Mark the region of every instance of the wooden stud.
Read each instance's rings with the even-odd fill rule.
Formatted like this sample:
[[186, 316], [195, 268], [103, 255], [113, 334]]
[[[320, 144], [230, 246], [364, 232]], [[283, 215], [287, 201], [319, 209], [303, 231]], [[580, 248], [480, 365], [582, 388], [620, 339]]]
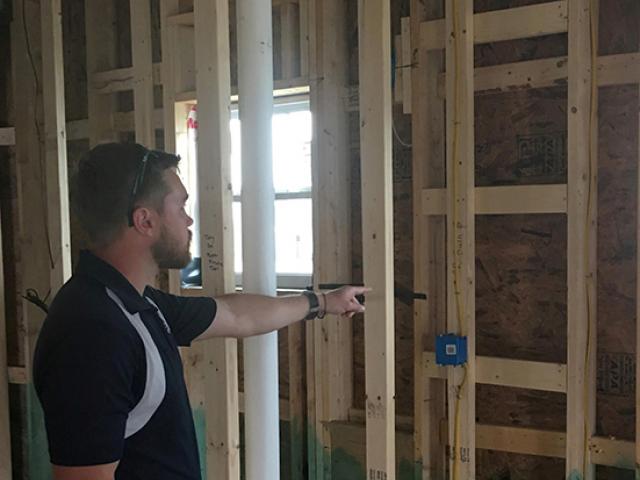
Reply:
[[[568, 252], [567, 276], [568, 286], [568, 341], [567, 436], [566, 477], [593, 480], [595, 472], [587, 442], [595, 430], [596, 314], [597, 197], [597, 88], [593, 87], [595, 74], [592, 70], [592, 40], [597, 46], [597, 8], [592, 12], [592, 0], [573, 0], [569, 3], [568, 78]], [[591, 37], [592, 23], [596, 26]]]
[[[567, 392], [566, 365], [554, 363], [529, 361], [483, 356], [476, 356], [476, 383], [496, 385], [547, 391], [562, 392]], [[434, 378], [447, 379], [447, 368], [437, 365], [435, 359], [435, 352], [423, 352], [424, 373], [427, 378]]]
[[[328, 456], [330, 452], [330, 438], [322, 421], [326, 416], [323, 401], [323, 393], [326, 389], [324, 380], [322, 376], [322, 363], [324, 351], [322, 347], [322, 331], [314, 323], [305, 331], [306, 353], [307, 405], [307, 457], [309, 477], [312, 480], [323, 480], [325, 476], [325, 447]], [[316, 104], [318, 96], [318, 82], [322, 65], [322, 11], [318, 11], [318, 5], [315, 0], [308, 0], [308, 7], [308, 52], [310, 80], [310, 110], [316, 112]], [[312, 139], [312, 183], [316, 184], [316, 152], [317, 138], [315, 132], [317, 122], [314, 121]], [[313, 217], [317, 219], [318, 202], [314, 199], [312, 204], [314, 211]], [[315, 257], [317, 251], [314, 247], [314, 268], [317, 264]], [[327, 478], [330, 479], [330, 469], [328, 465]], [[314, 242], [317, 230], [314, 224]]]
[[448, 100], [446, 104], [447, 132], [447, 249], [448, 267], [447, 290], [447, 331], [467, 338], [468, 352], [467, 363], [460, 367], [449, 367], [448, 372], [449, 467], [450, 479], [475, 478], [475, 228], [474, 127], [473, 56], [474, 25], [473, 20], [473, 0], [446, 0], [446, 88]]
[[413, 214], [414, 290], [429, 293], [428, 302], [414, 302], [414, 453], [416, 480], [438, 480], [446, 476], [445, 442], [440, 427], [446, 420], [446, 385], [440, 380], [431, 380], [425, 375], [424, 362], [419, 360], [425, 351], [434, 348], [436, 334], [445, 332], [446, 310], [446, 268], [445, 217], [424, 217], [423, 188], [445, 187], [445, 109], [443, 98], [437, 94], [438, 77], [444, 69], [444, 54], [438, 50], [428, 51], [420, 41], [421, 24], [425, 18], [436, 18], [444, 16], [443, 2], [436, 0], [425, 3], [419, 0], [411, 0], [411, 71], [413, 194]]
[[[179, 0], [161, 0], [160, 4], [162, 57], [161, 70], [157, 77], [162, 79], [163, 105], [163, 114], [162, 127], [164, 131], [164, 151], [178, 154], [176, 141], [177, 127], [182, 120], [186, 125], [186, 114], [176, 107], [176, 70], [179, 66], [179, 60], [177, 27], [167, 20], [179, 11]], [[169, 291], [176, 295], [180, 294], [180, 272], [176, 270], [169, 270]]]
[[44, 117], [44, 159], [46, 166], [46, 187], [48, 218], [48, 232], [50, 244], [51, 264], [50, 279], [51, 299], [71, 276], [71, 249], [67, 161], [63, 52], [61, 0], [43, 0], [41, 4], [42, 54], [42, 66], [43, 78], [48, 79], [41, 84], [43, 89]]
[[131, 39], [133, 68], [135, 133], [136, 142], [150, 148], [155, 148], [155, 130], [153, 124], [153, 79], [151, 33], [151, 15], [149, 1], [130, 0]]
[[[351, 228], [349, 146], [348, 135], [348, 116], [343, 99], [348, 83], [348, 59], [345, 4], [339, 0], [311, 1], [307, 3], [309, 31], [310, 107], [314, 114], [312, 142], [312, 162], [314, 241], [314, 285], [325, 283], [349, 283], [351, 279]], [[331, 438], [326, 422], [347, 419], [353, 396], [352, 345], [352, 321], [328, 315], [325, 319], [316, 321], [307, 328], [307, 355], [308, 437], [310, 478], [331, 478]]]
[[367, 478], [378, 478], [395, 479], [395, 407], [394, 296], [392, 182], [392, 129], [390, 53], [390, 6], [387, 0], [359, 0], [358, 5], [360, 92], [361, 103], [360, 114], [360, 142], [361, 152], [363, 267], [365, 284], [374, 290], [368, 295], [365, 325], [365, 381], [367, 424], [366, 440], [367, 458]]
[[[533, 185], [490, 187], [475, 187], [476, 215], [534, 214], [549, 213], [567, 213], [567, 185], [562, 183], [557, 185]], [[447, 190], [441, 189], [423, 189], [422, 194], [422, 215], [442, 215], [446, 210], [446, 202]]]
[[[45, 4], [14, 0], [13, 9], [15, 16], [11, 29], [13, 98], [21, 98], [22, 108], [15, 109], [16, 146], [15, 157], [17, 165], [18, 205], [20, 240], [20, 249], [23, 253], [20, 274], [23, 288], [33, 288], [43, 296], [54, 296], [69, 270], [66, 265], [64, 233], [68, 226], [62, 224], [63, 194], [64, 188], [54, 184], [66, 165], [59, 165], [58, 149], [60, 140], [64, 138], [64, 116], [60, 109], [65, 100], [52, 97], [63, 82], [62, 74], [61, 29], [58, 4], [50, 0]], [[24, 414], [20, 435], [23, 441], [26, 475], [36, 479], [50, 469], [42, 414], [33, 387], [30, 383], [21, 388]], [[22, 317], [19, 321], [19, 360], [27, 372], [31, 371], [35, 345], [44, 317], [43, 312], [26, 300], [22, 303]], [[62, 159], [67, 160], [63, 150]]]
[[[230, 97], [229, 3], [225, 0], [194, 0], [195, 22], [196, 88], [198, 100], [198, 197], [200, 205], [200, 238], [202, 254], [202, 293], [208, 297], [235, 291], [231, 175]], [[234, 338], [208, 340], [203, 346], [204, 356], [199, 368], [203, 370], [205, 393], [205, 407], [207, 440], [207, 473], [209, 478], [240, 479], [237, 352], [237, 343]]]
[[[116, 32], [114, 27], [115, 21], [115, 2], [111, 0], [85, 0], [86, 60], [86, 65], [88, 78], [99, 72], [111, 70], [116, 67]], [[114, 120], [113, 116], [116, 110], [116, 98], [111, 95], [102, 95], [97, 92], [92, 83], [88, 82], [87, 86], [88, 92], [88, 136], [91, 146], [104, 142], [117, 140], [117, 133], [114, 127]]]
[[[567, 32], [567, 0], [562, 0], [527, 6], [491, 11], [474, 15], [471, 23], [474, 29], [473, 42], [477, 44], [488, 43], [562, 33]], [[422, 23], [423, 36], [422, 41], [426, 49], [440, 49], [445, 48], [445, 24], [443, 20]]]

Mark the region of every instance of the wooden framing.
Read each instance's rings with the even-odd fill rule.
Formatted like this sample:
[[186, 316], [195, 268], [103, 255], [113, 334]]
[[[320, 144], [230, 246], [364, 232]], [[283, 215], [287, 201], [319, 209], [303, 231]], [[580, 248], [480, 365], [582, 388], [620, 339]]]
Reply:
[[[162, 0], [161, 5], [162, 41], [164, 56], [162, 65], [165, 143], [165, 150], [179, 151], [176, 138], [185, 136], [188, 104], [177, 104], [177, 90], [184, 90], [183, 62], [178, 45], [183, 33], [195, 35], [196, 85], [199, 130], [207, 133], [198, 137], [198, 196], [202, 212], [199, 219], [202, 250], [202, 287], [188, 293], [212, 296], [233, 291], [235, 287], [233, 265], [231, 215], [230, 167], [229, 109], [230, 89], [228, 30], [228, 7], [226, 3], [214, 0], [196, 0], [194, 7], [200, 14], [192, 32], [184, 31], [184, 27], [169, 21], [179, 11], [179, 2], [175, 0]], [[183, 355], [191, 404], [201, 437], [200, 441], [205, 450], [203, 465], [205, 478], [214, 478], [221, 475], [225, 478], [239, 479], [240, 475], [237, 358], [237, 343], [235, 339], [214, 339], [185, 349]], [[170, 271], [170, 289], [178, 295], [188, 292], [180, 288], [179, 271]]]
[[[301, 323], [295, 323], [286, 328], [289, 372], [289, 433], [290, 477], [295, 480], [300, 480], [304, 479], [305, 443], [305, 421], [307, 405], [305, 395], [305, 325]], [[287, 79], [299, 76], [301, 54], [302, 50], [299, 38], [301, 31], [302, 21], [299, 17], [302, 13], [297, 2], [284, 2], [279, 5], [280, 15], [280, 25], [281, 79]], [[304, 13], [308, 16], [308, 8]]]
[[451, 479], [475, 478], [475, 243], [474, 133], [473, 58], [473, 44], [474, 32], [472, 0], [446, 0], [446, 88], [448, 100], [446, 104], [447, 133], [446, 138], [447, 174], [447, 331], [467, 338], [467, 364], [461, 367], [448, 369], [448, 374], [449, 468]]
[[365, 326], [365, 384], [367, 423], [366, 440], [366, 465], [367, 478], [395, 480], [395, 402], [394, 297], [392, 181], [392, 111], [390, 59], [390, 6], [387, 0], [364, 1], [360, 0], [358, 4], [360, 91], [361, 105], [360, 114], [362, 205], [362, 226], [364, 283], [373, 289], [368, 299]]
[[46, 166], [46, 183], [48, 230], [51, 254], [50, 285], [52, 295], [56, 293], [71, 276], [71, 249], [68, 184], [64, 84], [61, 0], [41, 1], [41, 22], [43, 49], [42, 56], [43, 77], [48, 80], [43, 82], [44, 122], [44, 159]]
[[[416, 479], [433, 480], [444, 478], [446, 469], [445, 446], [440, 425], [446, 421], [446, 385], [443, 381], [428, 379], [422, 359], [423, 352], [433, 348], [436, 334], [445, 332], [446, 314], [446, 267], [445, 216], [424, 216], [422, 210], [424, 188], [445, 187], [445, 161], [444, 103], [437, 91], [439, 74], [444, 70], [444, 54], [440, 51], [421, 48], [421, 23], [427, 18], [436, 18], [444, 16], [444, 2], [433, 0], [426, 3], [416, 0], [411, 1], [411, 35], [412, 55], [409, 61], [403, 57], [403, 64], [411, 63], [411, 89], [412, 133], [414, 233], [414, 291], [429, 292], [428, 302], [414, 302], [414, 455]], [[409, 101], [409, 93], [403, 87], [403, 103]]]
[[[499, 10], [472, 15], [471, 25], [474, 32], [473, 43], [479, 44], [562, 33], [567, 31], [567, 0], [543, 3], [542, 4]], [[424, 47], [428, 50], [445, 48], [445, 24], [444, 20], [434, 20], [432, 25], [422, 24], [425, 30], [422, 41]]]
[[[567, 213], [567, 184], [558, 185], [533, 185], [494, 187], [475, 187], [475, 206], [476, 214], [491, 215], [547, 213]], [[423, 206], [422, 215], [443, 215], [446, 209], [446, 189], [423, 189], [421, 201]]]
[[[475, 431], [477, 448], [502, 452], [558, 458], [564, 458], [566, 451], [566, 433], [539, 429], [481, 424], [477, 424]], [[632, 470], [634, 469], [634, 442], [602, 437], [592, 437], [589, 443], [589, 448], [593, 455], [594, 463], [600, 465]], [[406, 432], [414, 423], [414, 418], [398, 416], [396, 420], [397, 425], [402, 428], [397, 431], [398, 443], [398, 451], [404, 456], [402, 449], [411, 443], [402, 436], [408, 436]], [[347, 425], [354, 431], [363, 430], [365, 415], [364, 410], [350, 409], [349, 421], [353, 423]]]
[[[486, 26], [495, 20], [511, 18], [520, 26], [518, 38], [556, 32], [569, 31], [569, 56], [474, 69], [475, 92], [505, 91], [516, 88], [533, 88], [553, 86], [567, 82], [569, 90], [569, 183], [562, 185], [475, 188], [477, 214], [567, 213], [569, 225], [568, 265], [569, 277], [569, 358], [566, 366], [504, 359], [476, 358], [477, 382], [524, 388], [537, 388], [568, 392], [568, 430], [566, 435], [556, 432], [534, 434], [535, 430], [500, 427], [509, 440], [499, 444], [496, 427], [477, 426], [477, 447], [567, 458], [567, 475], [573, 478], [593, 478], [594, 463], [634, 469], [631, 443], [594, 437], [595, 369], [595, 344], [596, 186], [595, 181], [597, 140], [596, 127], [597, 86], [616, 85], [640, 82], [640, 71], [637, 67], [637, 53], [596, 57], [591, 51], [591, 31], [597, 37], [597, 8], [592, 1], [585, 0], [577, 2], [550, 2], [536, 7], [545, 8], [552, 25], [524, 26], [523, 20], [518, 18], [522, 10], [483, 13], [474, 15], [475, 26], [490, 31]], [[435, 219], [445, 211], [447, 190], [432, 187], [421, 190], [421, 213]], [[426, 27], [441, 28], [436, 21], [422, 23], [420, 50], [435, 48], [440, 45], [437, 34]], [[433, 365], [432, 354], [425, 354], [425, 369], [430, 377], [444, 378], [444, 370]], [[505, 28], [495, 28], [490, 39], [476, 31], [475, 43], [504, 39]], [[440, 75], [438, 92], [450, 99], [451, 89], [443, 90], [449, 76]], [[428, 423], [416, 417], [417, 438], [426, 435], [421, 430]], [[562, 435], [562, 441], [555, 444], [554, 450], [546, 449], [558, 435]], [[553, 3], [562, 13], [559, 18], [552, 14]], [[534, 438], [542, 448], [537, 448], [526, 438]], [[491, 442], [487, 441], [486, 432], [491, 432]], [[413, 108], [414, 121], [419, 113]], [[520, 374], [511, 375], [515, 367]]]
[[568, 178], [567, 280], [568, 286], [567, 432], [566, 474], [568, 478], [594, 479], [595, 472], [588, 446], [589, 440], [595, 431], [596, 318], [597, 224], [597, 86], [595, 80], [595, 58], [597, 50], [597, 9], [592, 13], [593, 0], [575, 0], [569, 3], [568, 118], [567, 162]]
[[[22, 256], [21, 271], [22, 287], [35, 289], [40, 295], [53, 297], [70, 274], [70, 248], [68, 215], [66, 142], [65, 133], [61, 8], [60, 0], [48, 0], [35, 4], [21, 0], [14, 0], [13, 10], [16, 14], [11, 27], [12, 63], [14, 98], [20, 98], [24, 106], [15, 110], [15, 160], [17, 164], [18, 203], [20, 250], [30, 254]], [[25, 460], [25, 474], [31, 478], [44, 478], [49, 467], [42, 414], [29, 376], [35, 344], [44, 316], [39, 309], [25, 301], [23, 305], [19, 328], [19, 350], [21, 369], [6, 369], [4, 373], [22, 374], [23, 423], [20, 428]]]
[[[488, 67], [476, 68], [474, 74], [474, 91], [479, 92], [493, 93], [525, 88], [542, 88], [566, 84], [568, 76], [567, 57], [555, 57], [546, 59], [519, 62]], [[640, 83], [640, 53], [635, 53], [598, 56], [598, 87]], [[111, 93], [133, 89], [133, 73], [130, 67], [99, 72], [93, 76], [92, 88], [95, 93]], [[307, 81], [305, 77], [293, 79], [277, 80], [274, 84], [277, 92], [282, 95], [294, 93], [303, 88]], [[87, 120], [68, 121], [67, 127], [69, 140], [89, 138]], [[132, 112], [113, 113], [113, 130], [118, 131], [129, 131], [133, 129], [134, 121]], [[177, 88], [176, 100], [187, 101], [195, 101], [195, 92]], [[160, 86], [163, 82], [161, 72], [163, 68], [161, 62], [153, 65], [154, 84]], [[424, 32], [430, 22], [424, 22], [420, 30], [423, 40], [416, 40], [415, 45], [422, 45], [412, 50], [414, 54], [424, 51]], [[161, 109], [155, 109], [153, 119], [155, 128], [162, 128]], [[445, 98], [443, 73], [438, 80], [437, 92], [439, 96]], [[349, 110], [357, 110], [357, 90], [350, 99]], [[410, 93], [403, 94], [403, 102], [410, 101]], [[4, 129], [6, 138], [11, 139], [11, 130]], [[429, 50], [430, 55], [439, 50]], [[413, 69], [420, 68], [416, 63]], [[3, 137], [0, 132], [0, 145]], [[414, 119], [417, 113], [413, 111]], [[290, 93], [287, 89], [293, 89]]]
[[[200, 133], [197, 144], [198, 160], [198, 196], [200, 204], [200, 233], [202, 264], [202, 293], [208, 297], [235, 291], [232, 214], [231, 167], [231, 141], [229, 128], [230, 116], [230, 66], [228, 1], [224, 0], [194, 0], [195, 14], [196, 89], [198, 100], [198, 128]], [[236, 339], [214, 339], [203, 344], [204, 356], [200, 366], [204, 376], [207, 462], [207, 477], [240, 480], [240, 451], [238, 399], [237, 344]]]
[[151, 32], [151, 17], [150, 4], [144, 1], [130, 0], [130, 14], [134, 93], [134, 100], [135, 136], [136, 142], [150, 148], [155, 148], [155, 131], [153, 123], [153, 83]]
[[[594, 436], [596, 211], [594, 95], [591, 87], [640, 82], [640, 53], [596, 57], [597, 78], [592, 75], [590, 0], [569, 0], [473, 15], [468, 1], [447, 0], [448, 18], [439, 20], [434, 6], [412, 0], [412, 18], [403, 20], [400, 41], [403, 63], [414, 65], [402, 81], [404, 112], [413, 114], [415, 237], [415, 291], [429, 291], [430, 304], [415, 303], [416, 364], [415, 418], [400, 421], [415, 426], [413, 449], [422, 478], [443, 478], [446, 471], [442, 436], [448, 429], [452, 478], [473, 478], [474, 448], [566, 458], [568, 477], [593, 478], [594, 464], [633, 469], [640, 461], [640, 433], [634, 443]], [[223, 240], [203, 245], [212, 258], [223, 258], [222, 265], [231, 265], [228, 230], [230, 201], [224, 128], [230, 91], [225, 70], [216, 68], [228, 61], [226, 6], [212, 0], [196, 0], [194, 8], [204, 14], [179, 13], [180, 0], [162, 0], [163, 64], [151, 64], [149, 13], [140, 2], [132, 2], [134, 66], [116, 70], [112, 24], [104, 18], [113, 18], [112, 1], [86, 1], [89, 120], [70, 122], [65, 136], [59, 19], [60, 0], [41, 2], [39, 12], [26, 3], [29, 26], [41, 22], [40, 39], [32, 29], [33, 43], [43, 50], [40, 77], [54, 80], [43, 85], [45, 138], [39, 138], [33, 123], [34, 112], [17, 112], [16, 130], [0, 128], [0, 145], [11, 144], [17, 135], [16, 156], [19, 162], [21, 233], [34, 250], [47, 251], [43, 229], [25, 220], [31, 217], [46, 218], [54, 259], [39, 254], [25, 261], [24, 285], [55, 291], [68, 274], [68, 220], [65, 216], [65, 139], [90, 138], [91, 145], [135, 128], [137, 140], [153, 147], [154, 129], [165, 125], [165, 149], [175, 151], [176, 118], [183, 118], [181, 100], [198, 100], [200, 128], [215, 132], [201, 142], [201, 161], [207, 155], [213, 168], [202, 169], [200, 191], [214, 192], [203, 201], [209, 215], [201, 219], [203, 237]], [[435, 334], [446, 330], [442, 322], [448, 311], [448, 331], [473, 324], [472, 226], [475, 215], [535, 214], [540, 212], [568, 215], [569, 355], [566, 365], [487, 357], [473, 357], [473, 329], [467, 328], [471, 349], [467, 371], [435, 367], [430, 348]], [[367, 280], [380, 294], [368, 298], [367, 372], [373, 367], [371, 352], [384, 358], [381, 377], [367, 380], [367, 413], [352, 411], [351, 326], [330, 319], [314, 323], [305, 335], [301, 328], [289, 329], [291, 390], [287, 413], [292, 420], [304, 416], [302, 371], [303, 334], [307, 339], [308, 416], [320, 440], [312, 456], [311, 478], [330, 477], [331, 437], [328, 422], [366, 419], [368, 426], [368, 473], [393, 475], [393, 369], [387, 364], [393, 353], [390, 343], [388, 230], [380, 219], [365, 218], [365, 260], [377, 257], [384, 286]], [[283, 85], [299, 87], [310, 69], [312, 106], [318, 120], [316, 128], [332, 138], [315, 146], [314, 157], [323, 159], [314, 166], [316, 232], [323, 232], [317, 260], [317, 282], [349, 282], [349, 211], [343, 207], [349, 196], [348, 170], [346, 48], [327, 49], [328, 42], [341, 34], [339, 2], [299, 1], [301, 43], [310, 40], [310, 56], [302, 46], [299, 78], [290, 56]], [[568, 83], [569, 171], [567, 184], [476, 188], [473, 183], [472, 144], [473, 92], [494, 92], [559, 85]], [[224, 471], [225, 478], [238, 478], [237, 391], [235, 343], [209, 344], [188, 354], [195, 365], [188, 375], [197, 406], [203, 407], [209, 434], [206, 468], [210, 475]], [[476, 424], [473, 413], [473, 383], [567, 393], [567, 432]], [[369, 81], [380, 80], [374, 42], [368, 41], [362, 53], [362, 116], [363, 195], [381, 203], [365, 206], [368, 214], [388, 206], [388, 191], [371, 182], [388, 183], [389, 172], [369, 164], [373, 157], [388, 163], [389, 128], [386, 96], [372, 95]], [[469, 59], [473, 44], [559, 33], [569, 32], [569, 56], [472, 69]], [[7, 367], [0, 356], [0, 388], [8, 382], [29, 387], [29, 358], [42, 315], [25, 304], [24, 366]], [[35, 104], [21, 26], [21, 0], [16, 0], [14, 74], [28, 99]], [[187, 294], [216, 294], [233, 289], [232, 270], [223, 267], [204, 271], [204, 289]], [[179, 37], [194, 34], [197, 70], [195, 87], [180, 72], [181, 53], [192, 46], [180, 47]], [[136, 113], [115, 113], [113, 92], [135, 89]], [[452, 233], [466, 226], [463, 236], [449, 235], [448, 303], [444, 301], [445, 265], [441, 262], [445, 222]], [[447, 151], [450, 177], [444, 187], [444, 99], [449, 99]], [[302, 478], [302, 444], [292, 445], [292, 478]], [[153, 86], [163, 83], [164, 109], [153, 109]], [[445, 380], [449, 385], [449, 426], [443, 427]], [[0, 476], [6, 473], [8, 451], [0, 449]], [[468, 461], [454, 467], [462, 448], [469, 448]], [[464, 315], [459, 315], [455, 292], [464, 297]], [[454, 4], [458, 15], [456, 36], [447, 35], [453, 26]], [[46, 162], [45, 188], [36, 158]], [[372, 346], [372, 331], [387, 343]], [[0, 390], [0, 415], [5, 413], [4, 392]], [[377, 10], [375, 22], [382, 22], [387, 11]], [[381, 256], [370, 253], [381, 244], [386, 248]], [[171, 290], [181, 291], [174, 272]], [[375, 309], [384, 312], [384, 324], [376, 319]], [[447, 74], [442, 68], [444, 48], [447, 52]], [[5, 343], [0, 315], [0, 349]], [[362, 2], [360, 9], [373, 9], [371, 2]], [[43, 191], [43, 198], [23, 194]], [[462, 241], [462, 256], [453, 253]], [[36, 415], [32, 396], [29, 415]], [[225, 404], [223, 416], [215, 410]], [[455, 280], [456, 269], [464, 281]]]
[[[476, 383], [497, 385], [546, 391], [567, 392], [567, 370], [566, 365], [554, 363], [527, 361], [493, 357], [479, 356], [476, 359]], [[424, 371], [427, 378], [434, 378], [447, 379], [447, 369], [436, 364], [435, 353], [426, 351], [423, 355]]]
[[[343, 99], [348, 83], [348, 64], [346, 8], [341, 0], [309, 0], [307, 4], [310, 82], [310, 107], [314, 113], [312, 149], [313, 214], [314, 220], [314, 282], [316, 287], [323, 283], [349, 283], [351, 279], [351, 177], [349, 157], [348, 116]], [[331, 440], [327, 422], [346, 420], [353, 400], [352, 327], [350, 320], [332, 316], [307, 324], [307, 393], [309, 466], [310, 478], [331, 478]]]

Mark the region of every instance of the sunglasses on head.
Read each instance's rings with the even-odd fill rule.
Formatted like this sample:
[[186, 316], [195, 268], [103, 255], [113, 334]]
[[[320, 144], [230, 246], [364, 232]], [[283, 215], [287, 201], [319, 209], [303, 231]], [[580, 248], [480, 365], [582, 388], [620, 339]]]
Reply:
[[150, 156], [157, 157], [157, 152], [151, 150], [147, 150], [143, 157], [138, 169], [136, 175], [132, 190], [130, 196], [128, 208], [128, 220], [130, 228], [134, 225], [133, 217], [133, 213], [135, 209], [135, 203], [136, 197], [143, 184], [148, 161]]

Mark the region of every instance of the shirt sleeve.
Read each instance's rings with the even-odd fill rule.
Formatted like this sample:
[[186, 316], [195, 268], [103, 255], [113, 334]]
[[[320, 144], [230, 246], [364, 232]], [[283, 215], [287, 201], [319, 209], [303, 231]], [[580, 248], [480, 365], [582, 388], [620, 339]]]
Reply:
[[141, 352], [134, 338], [106, 323], [87, 318], [77, 322], [72, 322], [72, 328], [64, 329], [64, 335], [49, 335], [42, 352], [36, 351], [34, 366], [34, 380], [36, 389], [44, 411], [51, 463], [63, 466], [82, 466], [112, 463], [121, 459], [123, 452], [126, 423], [129, 414], [137, 400], [133, 386], [136, 369], [145, 358], [139, 359]]
[[191, 342], [203, 333], [212, 323], [215, 317], [217, 310], [217, 305], [214, 299], [209, 297], [188, 297], [172, 295], [150, 287], [147, 287], [145, 294], [156, 304], [163, 314], [170, 327], [177, 344], [181, 346], [189, 346]]

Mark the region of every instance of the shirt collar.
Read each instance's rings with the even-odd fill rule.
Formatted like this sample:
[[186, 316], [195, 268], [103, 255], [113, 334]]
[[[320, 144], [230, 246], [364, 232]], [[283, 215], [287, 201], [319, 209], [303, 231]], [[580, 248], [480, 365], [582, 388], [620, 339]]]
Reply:
[[141, 296], [132, 284], [127, 280], [125, 276], [114, 267], [87, 250], [81, 250], [78, 263], [74, 274], [87, 276], [96, 280], [114, 292], [120, 299], [129, 313], [134, 314], [144, 310], [155, 310], [155, 308]]

